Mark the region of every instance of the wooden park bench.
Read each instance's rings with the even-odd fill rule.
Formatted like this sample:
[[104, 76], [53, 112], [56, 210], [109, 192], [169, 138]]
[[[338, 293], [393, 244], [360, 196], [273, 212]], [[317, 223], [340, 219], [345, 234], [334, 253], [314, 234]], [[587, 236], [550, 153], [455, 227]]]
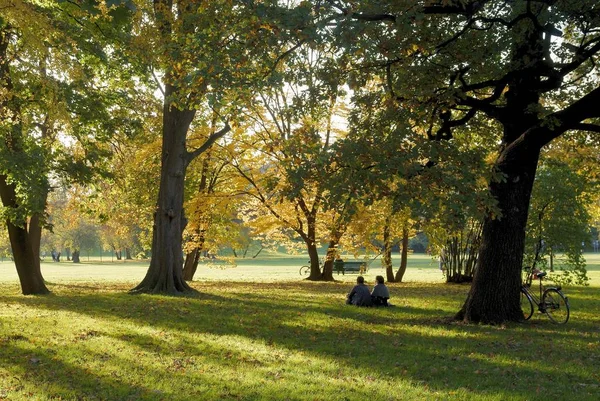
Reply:
[[366, 262], [356, 261], [334, 261], [334, 268], [337, 272], [339, 276], [340, 272], [344, 275], [346, 273], [353, 273], [362, 274], [366, 273], [368, 269]]

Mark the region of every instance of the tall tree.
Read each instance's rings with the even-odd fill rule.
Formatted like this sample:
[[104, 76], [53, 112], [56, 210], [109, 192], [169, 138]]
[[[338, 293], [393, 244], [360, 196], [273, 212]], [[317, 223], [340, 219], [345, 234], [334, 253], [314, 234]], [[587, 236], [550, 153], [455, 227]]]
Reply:
[[496, 199], [501, 214], [489, 213], [484, 222], [482, 242], [473, 284], [466, 301], [456, 318], [469, 322], [498, 323], [523, 319], [518, 300], [528, 207], [540, 151], [543, 147], [570, 130], [600, 131], [593, 119], [600, 117], [600, 110], [597, 106], [600, 96], [595, 58], [600, 50], [600, 16], [598, 3], [593, 0], [571, 1], [450, 1], [428, 2], [417, 6], [411, 2], [363, 2], [355, 7], [349, 2], [332, 2], [347, 22], [347, 31], [361, 38], [351, 46], [371, 48], [371, 66], [380, 66], [387, 81], [390, 95], [397, 103], [414, 110], [413, 117], [416, 121], [429, 121], [428, 137], [433, 140], [451, 140], [481, 114], [502, 129], [497, 142], [490, 142], [488, 146], [498, 147], [494, 168], [497, 175], [489, 184], [489, 192]]
[[[216, 141], [230, 131], [230, 124], [257, 87], [266, 84], [266, 79], [285, 55], [297, 46], [296, 32], [310, 36], [310, 7], [305, 2], [290, 10], [278, 7], [275, 2], [171, 0], [154, 0], [150, 9], [145, 8], [147, 1], [140, 8], [139, 18], [140, 24], [138, 43], [143, 42], [142, 48], [147, 56], [148, 64], [155, 66], [161, 76], [163, 90], [161, 171], [158, 197], [154, 219], [151, 262], [146, 277], [131, 292], [170, 293], [174, 294], [191, 291], [182, 274], [182, 233], [187, 221], [183, 212], [185, 175], [190, 162], [209, 148]], [[191, 146], [188, 141], [188, 133], [191, 126], [209, 125], [216, 110], [221, 114], [220, 129], [215, 130], [202, 145]]]
[[[233, 164], [244, 181], [241, 185], [245, 194], [253, 198], [261, 209], [302, 240], [310, 259], [311, 270], [308, 280], [333, 280], [333, 262], [335, 249], [344, 231], [350, 205], [345, 198], [333, 205], [329, 196], [333, 184], [332, 171], [336, 168], [334, 143], [345, 135], [338, 125], [344, 118], [344, 91], [341, 85], [343, 79], [333, 53], [317, 45], [304, 47], [291, 56], [278, 72], [283, 82], [262, 92], [256, 106], [248, 116], [251, 127], [244, 142], [251, 145], [240, 149]], [[328, 252], [322, 270], [319, 262], [318, 247], [323, 243], [328, 243]], [[264, 216], [255, 222], [268, 220]]]
[[[2, 14], [0, 21], [0, 80], [2, 87], [0, 98], [0, 112], [2, 119], [0, 130], [0, 194], [3, 205], [3, 216], [6, 220], [23, 294], [43, 294], [48, 292], [40, 270], [39, 255], [42, 227], [45, 223], [45, 206], [49, 188], [49, 174], [66, 175], [79, 179], [85, 178], [103, 156], [98, 145], [111, 135], [104, 130], [113, 120], [104, 115], [105, 125], [98, 124], [97, 113], [106, 98], [106, 90], [102, 96], [99, 81], [106, 82], [108, 76], [102, 66], [107, 57], [104, 51], [106, 42], [94, 34], [118, 31], [123, 25], [117, 21], [121, 11], [127, 13], [124, 7], [118, 8], [119, 1], [113, 3], [114, 7], [100, 9], [89, 3], [37, 1], [1, 1]], [[79, 153], [64, 152], [66, 142], [72, 143]], [[118, 113], [119, 105], [113, 103], [111, 112]], [[58, 141], [59, 135], [69, 140]], [[88, 96], [95, 100], [87, 102]]]

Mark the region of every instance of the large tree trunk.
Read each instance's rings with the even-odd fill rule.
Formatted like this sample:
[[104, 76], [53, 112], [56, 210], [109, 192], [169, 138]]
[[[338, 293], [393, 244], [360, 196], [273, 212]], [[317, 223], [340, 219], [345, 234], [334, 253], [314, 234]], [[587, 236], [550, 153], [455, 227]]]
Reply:
[[401, 263], [395, 277], [395, 282], [402, 282], [404, 274], [405, 274], [407, 267], [408, 248], [409, 242], [409, 232], [408, 227], [404, 226], [402, 233], [403, 234], [402, 238], [401, 261]]
[[530, 198], [541, 148], [546, 140], [536, 141], [534, 135], [528, 135], [528, 130], [540, 123], [540, 80], [539, 72], [531, 66], [544, 61], [543, 32], [530, 21], [521, 21], [521, 33], [511, 56], [515, 71], [520, 70], [511, 79], [504, 97], [506, 104], [498, 117], [503, 126], [503, 136], [498, 158], [493, 168], [504, 175], [501, 182], [495, 181], [490, 183], [489, 192], [498, 201], [501, 217], [487, 215], [484, 221], [481, 246], [471, 289], [462, 308], [456, 315], [457, 319], [467, 322], [476, 322], [498, 324], [508, 321], [520, 321], [524, 318], [520, 306], [520, 289], [523, 255], [525, 244], [525, 234]]
[[183, 207], [185, 174], [188, 163], [188, 155], [186, 147], [187, 132], [195, 114], [194, 110], [180, 110], [170, 104], [171, 95], [175, 92], [173, 85], [167, 84], [165, 88], [165, 104], [163, 108], [163, 129], [161, 179], [159, 189], [158, 202], [154, 218], [152, 249], [152, 255], [149, 269], [143, 281], [131, 291], [135, 293], [154, 293], [177, 294], [193, 291], [185, 281], [183, 277], [182, 234], [185, 225], [185, 220]]
[[310, 272], [309, 276], [306, 280], [316, 281], [321, 280], [321, 271], [317, 246], [314, 239], [307, 238], [305, 241], [310, 261]]
[[482, 240], [472, 286], [464, 305], [457, 315], [458, 319], [470, 322], [497, 324], [507, 321], [521, 321], [523, 317], [519, 301], [520, 295], [521, 275], [527, 218], [530, 198], [538, 162], [539, 149], [520, 147], [501, 154], [496, 164], [499, 170], [505, 174], [506, 180], [491, 183], [489, 189], [491, 193], [497, 200], [502, 214], [501, 219], [488, 215], [484, 221]]
[[[41, 273], [39, 255], [39, 237], [36, 231], [39, 225], [36, 217], [34, 225], [33, 243], [27, 228], [27, 221], [19, 222], [7, 220], [7, 227], [15, 264], [21, 285], [22, 293], [26, 295], [35, 294], [45, 294], [49, 293]], [[0, 100], [0, 113], [4, 119], [12, 119], [11, 128], [6, 131], [0, 139], [4, 143], [0, 144], [10, 152], [20, 155], [23, 151], [22, 143], [23, 139], [23, 128], [20, 120], [21, 116], [19, 102], [16, 97], [3, 95]], [[0, 85], [3, 92], [10, 94], [13, 88], [10, 72], [10, 57], [7, 57], [8, 49], [13, 34], [9, 26], [4, 26], [0, 33]], [[0, 174], [0, 198], [4, 207], [10, 210], [18, 210], [19, 204], [15, 184], [7, 182], [8, 178], [5, 174]]]
[[333, 273], [334, 261], [336, 257], [338, 241], [334, 240], [330, 240], [327, 251], [323, 267], [321, 278], [324, 281], [334, 281]]
[[[35, 254], [26, 223], [19, 227], [9, 220], [6, 222], [14, 260], [21, 286], [22, 293], [25, 295], [48, 294], [49, 291], [45, 284], [40, 268], [39, 253]], [[18, 205], [14, 186], [7, 183], [5, 175], [0, 175], [0, 198], [4, 206], [8, 208], [16, 208]], [[39, 251], [39, 243], [37, 248]]]

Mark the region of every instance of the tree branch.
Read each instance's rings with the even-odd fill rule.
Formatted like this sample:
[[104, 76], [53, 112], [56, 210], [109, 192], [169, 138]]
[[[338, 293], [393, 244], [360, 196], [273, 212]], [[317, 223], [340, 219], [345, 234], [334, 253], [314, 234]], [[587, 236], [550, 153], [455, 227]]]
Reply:
[[186, 164], [188, 164], [198, 156], [204, 152], [212, 146], [217, 140], [221, 138], [231, 130], [229, 123], [227, 122], [225, 125], [225, 127], [218, 131], [211, 134], [202, 146], [190, 152], [187, 152], [186, 157]]
[[580, 124], [575, 124], [572, 129], [576, 130], [600, 133], [600, 125], [593, 124], [589, 123], [578, 123]]
[[600, 108], [596, 106], [600, 103], [600, 87], [598, 87], [561, 111], [550, 114], [539, 123], [529, 129], [518, 138], [507, 146], [498, 160], [498, 164], [509, 165], [524, 152], [528, 152], [534, 149], [538, 150], [569, 130], [584, 128], [587, 130], [595, 126], [589, 124], [583, 123], [584, 120], [595, 118], [600, 118]]

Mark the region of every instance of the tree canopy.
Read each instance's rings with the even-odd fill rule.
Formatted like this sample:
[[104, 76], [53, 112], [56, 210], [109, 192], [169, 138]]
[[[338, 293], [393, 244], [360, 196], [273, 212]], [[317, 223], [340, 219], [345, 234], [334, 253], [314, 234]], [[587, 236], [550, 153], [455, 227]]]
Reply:
[[[239, 226], [247, 222], [271, 236], [293, 233], [302, 240], [311, 258], [311, 279], [332, 279], [332, 258], [344, 236], [362, 230], [363, 240], [381, 239], [387, 256], [392, 242], [400, 240], [407, 244], [411, 226], [425, 227], [438, 249], [453, 246], [469, 256], [474, 285], [456, 318], [469, 322], [499, 323], [522, 320], [518, 294], [524, 256], [562, 247], [575, 267], [582, 265], [578, 243], [583, 242], [596, 196], [597, 160], [591, 149], [597, 149], [600, 120], [597, 56], [600, 51], [600, 5], [594, 0], [528, 0], [508, 2], [496, 0], [400, 1], [200, 1], [190, 0], [32, 1], [0, 1], [0, 114], [0, 192], [6, 224], [25, 293], [46, 293], [38, 259], [41, 228], [46, 222], [48, 193], [59, 181], [86, 184], [84, 209], [102, 220], [104, 243], [115, 248], [132, 246], [134, 233], [145, 232], [152, 259], [146, 276], [133, 292], [180, 294], [191, 290], [182, 271], [184, 246], [192, 263], [208, 245], [236, 241]], [[482, 238], [461, 247], [455, 246], [469, 230], [480, 233]], [[324, 269], [320, 269], [317, 245], [329, 244]], [[574, 243], [560, 242], [560, 229], [568, 232]], [[572, 216], [568, 222], [549, 216]], [[559, 161], [577, 153], [573, 162]]]

